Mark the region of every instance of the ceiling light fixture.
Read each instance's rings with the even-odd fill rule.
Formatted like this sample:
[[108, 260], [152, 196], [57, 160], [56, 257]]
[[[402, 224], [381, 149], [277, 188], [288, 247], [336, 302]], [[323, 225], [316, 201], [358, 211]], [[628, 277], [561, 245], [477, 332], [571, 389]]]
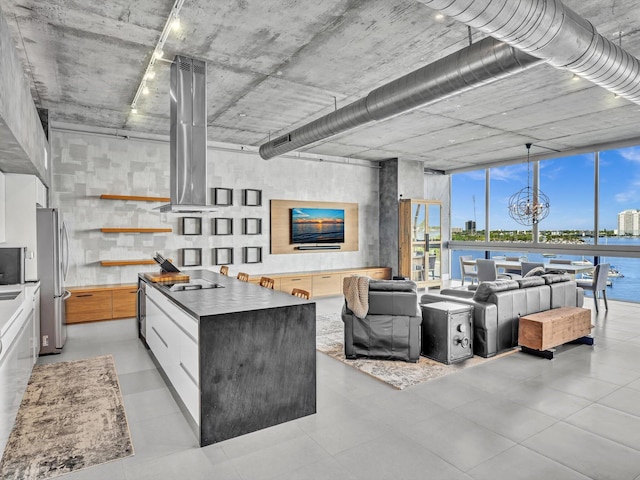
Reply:
[[145, 85], [143, 88], [142, 92], [144, 95], [148, 95], [149, 93], [149, 88]]
[[176, 0], [165, 23], [163, 30], [153, 51], [153, 53], [141, 80], [131, 105], [131, 113], [137, 113], [137, 103], [141, 94], [149, 92], [143, 92], [146, 88], [145, 80], [152, 79], [156, 76], [153, 67], [157, 61], [167, 61], [162, 58], [164, 54], [163, 49], [165, 43], [171, 30], [175, 29], [176, 21], [178, 26], [180, 25], [179, 14], [185, 0]]
[[549, 213], [550, 204], [548, 198], [540, 189], [531, 187], [530, 182], [530, 153], [531, 143], [525, 144], [527, 151], [527, 186], [518, 191], [509, 198], [509, 215], [518, 223], [526, 226], [530, 226], [538, 223], [547, 217]]

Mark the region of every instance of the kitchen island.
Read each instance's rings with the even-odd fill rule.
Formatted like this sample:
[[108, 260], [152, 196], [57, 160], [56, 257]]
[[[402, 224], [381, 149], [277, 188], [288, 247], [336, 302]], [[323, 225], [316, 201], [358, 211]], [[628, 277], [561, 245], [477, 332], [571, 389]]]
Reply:
[[[316, 405], [315, 303], [205, 270], [188, 271], [193, 288], [174, 292], [169, 286], [156, 284], [140, 273], [139, 282], [145, 293], [141, 332], [163, 376], [198, 436], [201, 447], [315, 413]], [[218, 288], [205, 288], [213, 284]]]

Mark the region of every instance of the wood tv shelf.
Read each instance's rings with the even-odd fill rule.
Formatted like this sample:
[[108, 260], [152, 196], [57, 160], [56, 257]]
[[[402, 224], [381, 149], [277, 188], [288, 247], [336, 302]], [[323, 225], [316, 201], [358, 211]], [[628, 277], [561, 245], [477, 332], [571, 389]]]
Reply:
[[167, 197], [159, 197], [139, 196], [121, 195], [107, 194], [103, 194], [99, 197], [102, 199], [113, 200], [138, 201], [161, 202], [169, 202], [171, 198]]

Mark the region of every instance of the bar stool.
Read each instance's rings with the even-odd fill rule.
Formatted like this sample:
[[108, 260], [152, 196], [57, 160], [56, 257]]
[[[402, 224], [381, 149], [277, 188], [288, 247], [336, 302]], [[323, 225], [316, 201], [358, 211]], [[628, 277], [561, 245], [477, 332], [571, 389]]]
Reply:
[[310, 294], [308, 291], [301, 289], [297, 288], [293, 288], [291, 295], [308, 300], [310, 298]]
[[220, 272], [218, 272], [222, 275], [228, 276], [229, 272], [229, 270], [228, 266], [221, 266], [220, 268]]
[[239, 272], [237, 276], [237, 279], [244, 282], [249, 282], [249, 274], [241, 272]]
[[274, 287], [274, 279], [267, 277], [262, 277], [260, 278], [259, 285], [266, 288], [273, 289]]

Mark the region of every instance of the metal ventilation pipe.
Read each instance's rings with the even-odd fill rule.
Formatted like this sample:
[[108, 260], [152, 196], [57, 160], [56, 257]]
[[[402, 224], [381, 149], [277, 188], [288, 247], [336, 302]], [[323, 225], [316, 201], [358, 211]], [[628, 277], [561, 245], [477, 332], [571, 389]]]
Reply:
[[259, 153], [263, 159], [269, 159], [376, 120], [381, 120], [503, 78], [526, 69], [542, 62], [537, 58], [522, 52], [492, 38], [488, 37], [457, 52], [395, 80], [372, 91], [365, 97], [260, 146]]
[[555, 67], [566, 69], [610, 91], [640, 105], [640, 61], [620, 47], [598, 33], [593, 25], [557, 0], [417, 0], [427, 6], [463, 23], [543, 60]]

